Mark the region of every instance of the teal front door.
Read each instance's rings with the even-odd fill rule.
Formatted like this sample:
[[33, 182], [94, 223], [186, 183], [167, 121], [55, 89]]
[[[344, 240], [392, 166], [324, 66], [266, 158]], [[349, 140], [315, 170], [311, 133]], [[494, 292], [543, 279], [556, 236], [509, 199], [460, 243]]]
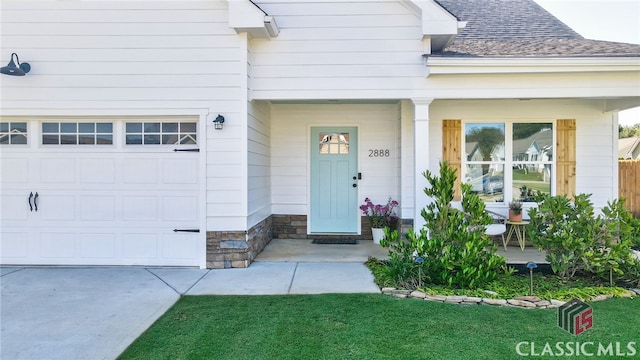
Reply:
[[357, 178], [357, 127], [313, 127], [311, 131], [311, 160], [310, 203], [310, 233], [358, 233]]

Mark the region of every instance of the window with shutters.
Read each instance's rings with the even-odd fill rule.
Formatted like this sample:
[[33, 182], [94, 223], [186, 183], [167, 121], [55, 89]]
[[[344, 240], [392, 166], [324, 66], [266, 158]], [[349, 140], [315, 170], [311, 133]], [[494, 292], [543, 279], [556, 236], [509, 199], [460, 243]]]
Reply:
[[[476, 193], [486, 202], [500, 202], [504, 203], [515, 200], [527, 202], [534, 201], [534, 193], [539, 192], [572, 196], [575, 188], [575, 120], [558, 120], [554, 122], [478, 122], [455, 120], [443, 120], [443, 158], [458, 171], [459, 178], [471, 185], [472, 191]], [[456, 201], [460, 198], [457, 190]]]

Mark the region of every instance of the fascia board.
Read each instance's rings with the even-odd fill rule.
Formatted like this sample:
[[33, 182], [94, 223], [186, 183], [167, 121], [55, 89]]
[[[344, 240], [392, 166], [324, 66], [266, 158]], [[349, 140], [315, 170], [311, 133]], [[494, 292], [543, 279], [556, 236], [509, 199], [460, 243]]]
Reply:
[[279, 32], [275, 19], [271, 16], [267, 15], [253, 3], [247, 0], [228, 0], [229, 10], [229, 26], [239, 33], [246, 32], [253, 38], [268, 38], [277, 36]]
[[229, 26], [233, 28], [255, 28], [264, 27], [264, 18], [265, 14], [252, 3], [247, 0], [228, 0], [229, 16]]
[[616, 58], [582, 57], [550, 58], [459, 58], [431, 56], [427, 58], [426, 64], [429, 70], [429, 75], [448, 74], [489, 74], [524, 73], [591, 72], [640, 71], [640, 58], [634, 57]]
[[420, 14], [423, 34], [424, 36], [437, 35], [457, 35], [460, 27], [458, 19], [435, 2], [432, 0], [412, 0], [413, 7], [420, 9]]

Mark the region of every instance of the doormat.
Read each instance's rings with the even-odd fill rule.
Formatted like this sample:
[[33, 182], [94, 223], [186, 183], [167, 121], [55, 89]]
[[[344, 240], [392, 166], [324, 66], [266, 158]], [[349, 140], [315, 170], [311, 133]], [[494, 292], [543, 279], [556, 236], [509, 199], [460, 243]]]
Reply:
[[325, 244], [354, 245], [358, 244], [358, 240], [354, 239], [313, 239], [311, 244]]

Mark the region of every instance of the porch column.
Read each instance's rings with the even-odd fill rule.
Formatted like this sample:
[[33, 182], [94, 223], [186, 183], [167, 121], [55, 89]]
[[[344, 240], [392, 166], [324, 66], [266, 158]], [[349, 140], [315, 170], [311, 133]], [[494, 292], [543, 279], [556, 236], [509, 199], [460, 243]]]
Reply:
[[415, 180], [414, 185], [414, 231], [417, 232], [424, 226], [425, 222], [421, 215], [422, 210], [431, 200], [424, 193], [424, 189], [428, 184], [422, 173], [430, 168], [429, 163], [430, 156], [429, 149], [429, 107], [433, 100], [432, 98], [421, 98], [419, 99], [412, 99], [414, 106], [414, 168], [413, 175]]

